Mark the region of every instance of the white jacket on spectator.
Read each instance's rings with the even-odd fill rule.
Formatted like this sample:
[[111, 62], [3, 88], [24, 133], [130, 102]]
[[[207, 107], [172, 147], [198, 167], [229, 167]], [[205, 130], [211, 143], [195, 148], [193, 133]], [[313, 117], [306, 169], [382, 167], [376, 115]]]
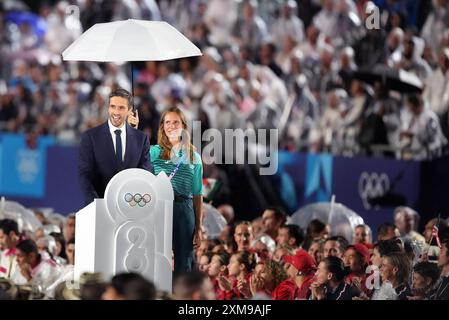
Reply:
[[60, 271], [58, 267], [54, 261], [50, 260], [42, 260], [34, 269], [33, 267], [31, 274], [32, 280], [28, 283], [27, 279], [21, 274], [20, 268], [17, 268], [12, 278], [13, 282], [18, 285], [30, 284], [37, 287], [40, 291], [46, 293], [47, 289], [52, 284], [58, 279], [60, 275]]
[[8, 250], [1, 251], [0, 254], [0, 278], [4, 278], [9, 279], [15, 272], [18, 267], [16, 258], [15, 251], [14, 249], [6, 249]]
[[436, 155], [440, 152], [442, 147], [448, 143], [442, 132], [440, 124], [436, 115], [432, 110], [426, 108], [417, 116], [413, 116], [408, 110], [404, 110], [401, 114], [401, 131], [408, 131], [414, 134], [411, 139], [405, 138], [400, 141], [402, 148], [407, 148], [411, 151], [413, 159], [418, 160], [423, 160]]
[[423, 93], [423, 97], [425, 101], [429, 103], [430, 109], [435, 112], [438, 116], [442, 116], [448, 109], [449, 105], [449, 70], [444, 74], [440, 67], [427, 79], [425, 89]]

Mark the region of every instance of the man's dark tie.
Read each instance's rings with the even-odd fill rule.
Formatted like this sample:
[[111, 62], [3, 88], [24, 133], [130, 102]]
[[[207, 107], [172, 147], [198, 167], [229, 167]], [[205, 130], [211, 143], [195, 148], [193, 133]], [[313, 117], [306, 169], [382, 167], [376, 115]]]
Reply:
[[114, 131], [116, 135], [115, 137], [116, 141], [116, 159], [117, 167], [118, 171], [122, 170], [122, 164], [123, 166], [122, 159], [122, 146], [121, 135], [121, 131], [122, 130], [118, 129]]

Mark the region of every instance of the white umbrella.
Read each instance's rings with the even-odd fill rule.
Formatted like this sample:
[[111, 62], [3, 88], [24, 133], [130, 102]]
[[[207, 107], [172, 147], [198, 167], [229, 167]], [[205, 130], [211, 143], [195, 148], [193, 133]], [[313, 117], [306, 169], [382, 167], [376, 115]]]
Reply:
[[127, 20], [104, 23], [97, 23], [86, 31], [65, 50], [62, 54], [63, 60], [70, 61], [89, 61], [112, 62], [139, 61], [161, 61], [193, 56], [198, 56], [202, 55], [201, 50], [175, 28], [166, 22], [160, 21], [147, 21], [141, 20], [129, 19]]
[[211, 205], [203, 202], [204, 215], [202, 224], [206, 232], [208, 239], [218, 238], [223, 230], [227, 223], [226, 220], [220, 212], [215, 208]]
[[354, 231], [356, 226], [364, 223], [363, 218], [353, 211], [340, 203], [336, 203], [334, 201], [330, 203], [328, 202], [316, 203], [308, 205], [295, 212], [289, 219], [289, 223], [298, 225], [305, 230], [312, 219], [318, 219], [325, 223], [330, 225], [332, 235], [337, 235], [344, 236], [351, 244], [353, 241]]
[[[201, 56], [202, 54], [199, 48], [175, 28], [166, 22], [162, 21], [148, 21], [132, 19], [105, 23], [97, 23], [86, 31], [66, 49], [62, 53], [63, 60], [68, 61], [86, 61], [109, 62], [142, 61], [162, 61], [193, 56]], [[132, 70], [131, 78], [133, 78], [133, 64], [131, 64]], [[131, 79], [133, 93], [133, 79]]]
[[43, 227], [41, 223], [36, 217], [33, 211], [26, 208], [19, 203], [14, 201], [8, 201], [2, 198], [0, 202], [0, 219], [11, 219], [15, 220], [18, 224], [20, 232], [24, 231], [28, 231], [35, 232], [38, 228]]

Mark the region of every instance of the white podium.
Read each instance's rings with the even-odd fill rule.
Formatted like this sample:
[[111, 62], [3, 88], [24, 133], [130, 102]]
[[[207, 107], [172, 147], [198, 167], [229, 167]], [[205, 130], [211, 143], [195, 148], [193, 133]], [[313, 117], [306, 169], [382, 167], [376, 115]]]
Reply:
[[128, 169], [120, 172], [113, 177], [107, 186], [104, 199], [96, 199], [76, 214], [75, 249], [75, 260], [74, 277], [77, 281], [83, 272], [101, 272], [107, 280], [119, 272], [135, 272], [154, 282], [157, 289], [170, 293], [172, 289], [172, 237], [173, 205], [174, 196], [172, 186], [164, 171], [157, 176], [143, 169]]

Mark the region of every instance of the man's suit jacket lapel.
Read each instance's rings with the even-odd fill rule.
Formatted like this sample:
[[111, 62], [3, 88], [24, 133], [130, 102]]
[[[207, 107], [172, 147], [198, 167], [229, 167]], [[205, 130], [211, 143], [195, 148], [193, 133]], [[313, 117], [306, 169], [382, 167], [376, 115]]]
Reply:
[[134, 144], [136, 143], [136, 139], [134, 139], [134, 131], [126, 122], [126, 147], [124, 159], [124, 169], [129, 168], [130, 166], [134, 150], [136, 149]]
[[105, 145], [106, 151], [105, 157], [106, 156], [111, 168], [114, 168], [115, 171], [117, 171], [117, 166], [114, 147], [111, 134], [110, 135], [110, 131], [108, 122], [106, 122], [103, 126], [102, 133], [102, 137], [101, 141], [104, 141]]

